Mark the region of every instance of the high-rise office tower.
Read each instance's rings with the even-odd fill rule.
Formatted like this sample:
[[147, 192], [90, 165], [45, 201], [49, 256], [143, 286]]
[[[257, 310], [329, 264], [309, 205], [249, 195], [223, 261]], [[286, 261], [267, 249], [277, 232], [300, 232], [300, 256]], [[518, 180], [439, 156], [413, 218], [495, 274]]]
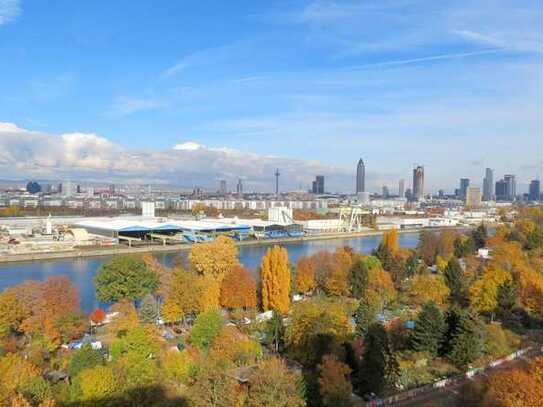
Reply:
[[226, 180], [220, 180], [220, 189], [219, 191], [221, 195], [226, 195], [227, 193], [227, 184]]
[[320, 175], [317, 175], [315, 181], [313, 181], [312, 188], [312, 193], [315, 194], [324, 194], [324, 176]]
[[389, 198], [390, 194], [389, 189], [387, 186], [383, 186], [382, 189], [382, 197], [385, 198]]
[[467, 191], [468, 188], [470, 184], [470, 180], [467, 178], [461, 178], [460, 181], [459, 196], [458, 198], [462, 199], [466, 199]]
[[540, 181], [538, 180], [532, 180], [530, 183], [529, 189], [529, 193], [528, 197], [530, 201], [539, 201], [541, 196], [540, 185]]
[[416, 166], [413, 171], [413, 189], [412, 194], [414, 200], [421, 200], [424, 196], [424, 166]]
[[508, 199], [507, 196], [507, 186], [506, 182], [502, 179], [498, 180], [495, 184], [495, 196], [497, 201], [505, 201]]
[[506, 184], [506, 196], [508, 201], [514, 201], [516, 198], [517, 193], [516, 188], [516, 182], [515, 175], [514, 175], [509, 174], [504, 176], [504, 180]]
[[240, 196], [243, 194], [243, 186], [241, 178], [239, 178], [238, 181], [236, 188], [237, 195]]
[[486, 201], [490, 201], [494, 199], [494, 171], [490, 168], [486, 168], [485, 172], [485, 176], [483, 180], [483, 200]]
[[476, 208], [480, 208], [481, 204], [482, 197], [480, 188], [476, 187], [468, 187], [466, 191], [466, 207], [471, 209]]
[[399, 196], [400, 198], [404, 198], [405, 196], [405, 181], [404, 179], [400, 179], [399, 183], [399, 187], [398, 192], [399, 190]]
[[357, 194], [363, 192], [365, 192], [365, 165], [361, 157], [357, 165], [356, 186], [356, 192]]

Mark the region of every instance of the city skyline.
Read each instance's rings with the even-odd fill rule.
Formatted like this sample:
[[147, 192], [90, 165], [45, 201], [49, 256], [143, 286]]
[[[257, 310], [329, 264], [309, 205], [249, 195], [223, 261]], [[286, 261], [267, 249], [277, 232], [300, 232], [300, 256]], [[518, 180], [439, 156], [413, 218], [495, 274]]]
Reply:
[[[520, 191], [527, 191], [530, 180], [542, 174], [541, 95], [537, 90], [542, 78], [543, 33], [538, 24], [543, 7], [530, 1], [497, 1], [489, 8], [484, 1], [398, 3], [370, 1], [366, 3], [310, 1], [251, 3], [197, 7], [160, 1], [144, 5], [120, 1], [106, 6], [100, 3], [68, 4], [60, 10], [42, 4], [13, 0], [0, 0], [0, 52], [6, 62], [0, 82], [3, 92], [0, 96], [0, 170], [6, 179], [65, 178], [119, 182], [164, 183], [211, 186], [226, 178], [232, 186], [241, 176], [249, 189], [267, 191], [274, 168], [282, 168], [281, 187], [287, 190], [310, 186], [315, 174], [325, 175], [330, 192], [350, 192], [354, 183], [352, 165], [362, 153], [368, 163], [366, 190], [375, 191], [409, 176], [412, 161], [422, 161], [426, 169], [425, 190], [452, 189], [460, 176], [479, 181], [481, 170], [489, 166], [501, 174], [516, 174]], [[157, 25], [143, 24], [150, 14]]]

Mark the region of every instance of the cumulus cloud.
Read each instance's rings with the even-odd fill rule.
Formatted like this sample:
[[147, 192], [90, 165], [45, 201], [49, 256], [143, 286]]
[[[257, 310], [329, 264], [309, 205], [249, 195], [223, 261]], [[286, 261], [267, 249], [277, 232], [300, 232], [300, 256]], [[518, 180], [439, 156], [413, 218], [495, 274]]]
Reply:
[[83, 181], [102, 181], [154, 183], [165, 183], [188, 187], [197, 185], [216, 189], [217, 179], [226, 179], [233, 183], [239, 178], [243, 178], [248, 189], [259, 191], [271, 191], [273, 186], [273, 174], [276, 168], [281, 168], [281, 184], [284, 189], [294, 189], [301, 185], [306, 189], [316, 174], [326, 175], [332, 190], [338, 190], [351, 182], [351, 175], [349, 171], [340, 168], [324, 165], [321, 162], [263, 155], [227, 148], [210, 148], [192, 141], [181, 143], [168, 150], [149, 150], [141, 151], [128, 149], [96, 134], [82, 133], [71, 133], [55, 135], [23, 129], [13, 123], [0, 123], [0, 171], [4, 178], [19, 179], [27, 178], [52, 179], [75, 179]]

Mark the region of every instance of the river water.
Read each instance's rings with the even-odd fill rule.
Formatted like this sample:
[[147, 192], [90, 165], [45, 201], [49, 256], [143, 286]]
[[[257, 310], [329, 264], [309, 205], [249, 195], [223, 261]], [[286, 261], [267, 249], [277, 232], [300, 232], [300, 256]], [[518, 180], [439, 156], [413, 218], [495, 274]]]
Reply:
[[[79, 290], [82, 310], [87, 313], [101, 305], [95, 297], [95, 289], [93, 283], [93, 279], [100, 267], [112, 257], [104, 256], [102, 257], [60, 259], [21, 263], [6, 264], [0, 265], [0, 291], [10, 286], [16, 285], [26, 280], [45, 280], [48, 276], [60, 275], [67, 276]], [[290, 242], [283, 245], [288, 250], [290, 261], [294, 263], [300, 257], [310, 255], [322, 250], [332, 251], [339, 247], [349, 246], [357, 251], [368, 254], [378, 246], [381, 240], [381, 236], [366, 236], [354, 238], [307, 241], [299, 242]], [[240, 246], [240, 260], [243, 265], [253, 270], [256, 276], [258, 266], [269, 245], [262, 245], [258, 246]], [[399, 234], [399, 242], [402, 247], [409, 248], [415, 248], [418, 242], [418, 233]], [[180, 256], [187, 257], [187, 251], [180, 253], [166, 253], [156, 254], [157, 259], [166, 266], [171, 266], [175, 258]]]

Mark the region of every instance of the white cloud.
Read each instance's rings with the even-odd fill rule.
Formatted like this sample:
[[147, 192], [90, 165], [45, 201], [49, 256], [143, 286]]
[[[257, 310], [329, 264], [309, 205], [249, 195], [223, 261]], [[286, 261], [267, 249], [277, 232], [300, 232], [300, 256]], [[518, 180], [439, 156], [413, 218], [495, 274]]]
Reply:
[[110, 109], [112, 113], [124, 116], [125, 115], [129, 115], [138, 112], [162, 109], [168, 105], [165, 102], [156, 98], [150, 97], [135, 97], [119, 96], [114, 102]]
[[57, 179], [68, 178], [80, 180], [99, 181], [109, 180], [137, 182], [159, 182], [187, 186], [199, 185], [205, 187], [215, 188], [215, 180], [219, 178], [234, 181], [239, 177], [245, 178], [247, 188], [262, 191], [270, 191], [273, 185], [273, 173], [276, 168], [280, 168], [282, 173], [282, 185], [286, 188], [296, 188], [301, 184], [307, 187], [316, 174], [327, 175], [335, 188], [341, 189], [351, 179], [349, 171], [312, 161], [269, 156], [245, 152], [229, 148], [209, 148], [192, 141], [179, 144], [170, 150], [131, 150], [118, 145], [101, 136], [85, 133], [71, 133], [59, 135], [52, 135], [23, 129], [11, 123], [0, 123], [0, 172], [3, 178], [19, 179], [24, 178]]
[[185, 61], [181, 61], [170, 67], [163, 72], [163, 76], [168, 77], [172, 76], [177, 74], [183, 70], [189, 67], [189, 63]]
[[205, 147], [195, 142], [189, 141], [174, 146], [174, 150], [194, 151]]
[[0, 26], [4, 24], [8, 23], [16, 19], [20, 13], [20, 0], [0, 0]]

